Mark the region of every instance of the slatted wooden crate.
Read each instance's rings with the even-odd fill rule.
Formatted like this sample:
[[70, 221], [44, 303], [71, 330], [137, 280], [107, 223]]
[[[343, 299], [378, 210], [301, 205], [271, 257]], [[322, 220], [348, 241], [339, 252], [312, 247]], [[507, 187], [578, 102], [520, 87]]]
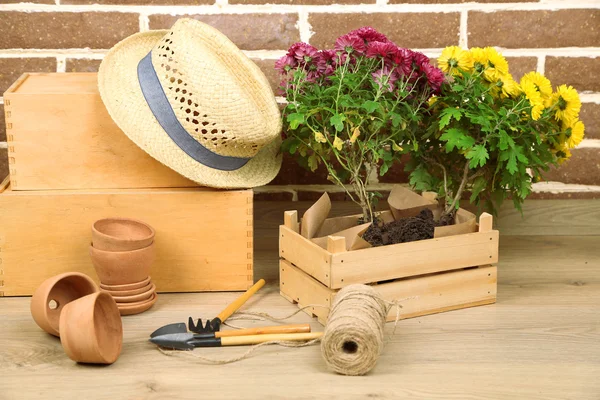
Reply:
[[30, 295], [42, 281], [51, 276], [68, 271], [79, 271], [97, 279], [88, 253], [91, 240], [91, 224], [98, 219], [115, 216], [136, 218], [148, 223], [157, 231], [155, 238], [157, 257], [151, 271], [152, 279], [160, 292], [221, 291], [246, 290], [253, 282], [253, 190], [222, 191], [200, 188], [104, 190], [12, 191], [7, 179], [0, 188], [0, 296]]
[[[286, 211], [284, 218], [284, 225], [280, 226], [279, 246], [280, 250], [280, 291], [282, 296], [301, 307], [311, 304], [329, 306], [338, 289], [354, 283], [371, 284], [388, 300], [403, 299], [401, 317], [408, 318], [496, 302], [497, 269], [494, 265], [498, 260], [499, 231], [492, 229], [492, 216], [486, 213], [480, 216], [477, 232], [414, 242], [350, 251], [346, 251], [345, 241], [343, 237], [328, 236], [327, 250], [300, 235], [297, 211]], [[319, 322], [325, 323], [329, 312], [327, 308], [311, 307], [305, 312], [318, 318]], [[396, 315], [393, 309], [387, 319], [394, 320]], [[335, 223], [334, 219], [328, 219], [325, 223]], [[356, 215], [342, 218], [360, 218]]]
[[69, 189], [193, 187], [197, 185], [154, 159], [129, 140], [110, 117], [100, 97], [97, 86], [97, 73], [25, 73], [4, 94], [10, 174], [12, 190], [46, 190]]

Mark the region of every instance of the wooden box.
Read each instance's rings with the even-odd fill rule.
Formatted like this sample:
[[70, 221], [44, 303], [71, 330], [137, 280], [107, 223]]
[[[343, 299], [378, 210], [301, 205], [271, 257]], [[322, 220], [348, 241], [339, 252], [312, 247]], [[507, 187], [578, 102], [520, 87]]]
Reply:
[[[393, 245], [346, 251], [345, 237], [328, 236], [327, 250], [300, 235], [297, 211], [286, 211], [284, 218], [284, 225], [280, 226], [279, 246], [280, 250], [280, 292], [282, 296], [301, 307], [312, 304], [330, 306], [337, 291], [344, 286], [357, 283], [373, 284], [387, 301], [405, 299], [402, 303], [401, 318], [408, 318], [479, 305], [494, 303], [496, 299], [497, 270], [495, 264], [498, 260], [499, 231], [492, 229], [492, 216], [486, 213], [482, 214], [479, 221], [477, 232]], [[305, 310], [309, 315], [316, 316], [321, 323], [325, 324], [329, 310], [323, 307], [312, 307]], [[388, 321], [396, 319], [396, 311], [394, 308], [388, 316]], [[335, 224], [334, 218], [325, 222]], [[338, 218], [358, 218], [358, 216]]]
[[25, 73], [4, 94], [10, 174], [12, 190], [100, 189], [131, 188], [192, 187], [199, 186], [158, 162], [135, 145], [115, 124], [104, 107], [97, 88], [97, 73]]
[[91, 240], [91, 225], [97, 219], [115, 216], [131, 217], [147, 222], [157, 231], [155, 240], [157, 256], [150, 272], [159, 292], [222, 291], [244, 290], [253, 284], [253, 237], [252, 190], [219, 191], [202, 188], [53, 191], [12, 191], [6, 179], [0, 198], [0, 296], [31, 295], [41, 282], [50, 276], [69, 271], [79, 271], [97, 278], [88, 253]]

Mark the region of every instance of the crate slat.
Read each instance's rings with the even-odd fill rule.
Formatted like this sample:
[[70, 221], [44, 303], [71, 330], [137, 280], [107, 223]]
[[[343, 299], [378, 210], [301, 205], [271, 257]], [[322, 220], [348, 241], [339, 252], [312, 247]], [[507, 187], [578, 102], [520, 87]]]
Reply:
[[[410, 318], [453, 310], [470, 307], [495, 303], [497, 292], [497, 267], [489, 265], [479, 267], [464, 269], [398, 280], [373, 286], [385, 299], [391, 301], [404, 299], [401, 303], [400, 319]], [[320, 323], [325, 324], [329, 313], [329, 307], [338, 290], [330, 289], [287, 261], [280, 259], [280, 289], [282, 296], [302, 308], [308, 305], [314, 305], [304, 311], [309, 315], [317, 318]], [[396, 310], [394, 306], [387, 317], [387, 321], [394, 321], [396, 317]]]

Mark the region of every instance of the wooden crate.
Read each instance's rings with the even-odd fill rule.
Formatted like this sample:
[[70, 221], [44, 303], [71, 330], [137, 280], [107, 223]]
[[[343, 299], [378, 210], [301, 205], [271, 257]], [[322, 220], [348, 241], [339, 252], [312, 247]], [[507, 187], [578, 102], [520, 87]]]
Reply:
[[6, 179], [0, 196], [0, 296], [30, 295], [44, 279], [69, 270], [83, 272], [97, 279], [88, 253], [91, 240], [91, 225], [97, 219], [115, 216], [129, 217], [143, 220], [155, 228], [157, 257], [150, 274], [159, 292], [222, 291], [245, 290], [253, 283], [253, 237], [252, 190], [219, 191], [201, 188], [112, 190], [12, 191]]
[[104, 107], [97, 88], [97, 73], [25, 73], [4, 94], [10, 174], [12, 190], [44, 190], [67, 189], [194, 187], [198, 185], [158, 162], [134, 144], [115, 124]]
[[[327, 250], [300, 235], [297, 211], [287, 211], [284, 216], [284, 225], [280, 226], [279, 246], [280, 250], [280, 291], [282, 296], [302, 307], [311, 304], [330, 305], [334, 295], [340, 288], [355, 283], [374, 284], [387, 300], [411, 298], [402, 303], [402, 319], [479, 305], [494, 303], [496, 299], [497, 268], [492, 265], [498, 261], [499, 232], [492, 229], [492, 216], [486, 213], [481, 215], [477, 232], [359, 250], [347, 251], [343, 237], [328, 236]], [[309, 315], [316, 316], [321, 323], [325, 323], [329, 310], [322, 307], [312, 307], [306, 310]], [[393, 309], [387, 320], [394, 320], [396, 315]], [[335, 223], [335, 219], [329, 219], [324, 223]], [[338, 217], [358, 219], [359, 216]]]

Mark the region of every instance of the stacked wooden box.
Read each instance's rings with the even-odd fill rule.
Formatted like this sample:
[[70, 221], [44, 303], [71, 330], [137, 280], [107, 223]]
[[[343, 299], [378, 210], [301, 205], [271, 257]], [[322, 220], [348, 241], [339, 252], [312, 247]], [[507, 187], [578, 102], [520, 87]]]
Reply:
[[0, 186], [0, 296], [30, 295], [43, 280], [52, 275], [68, 271], [79, 271], [96, 278], [88, 253], [91, 225], [97, 219], [114, 216], [142, 219], [156, 229], [157, 259], [152, 269], [152, 279], [160, 292], [244, 290], [253, 283], [252, 190], [238, 190], [226, 191], [201, 188], [152, 158], [130, 141], [111, 119], [100, 98], [94, 73], [70, 73], [66, 74], [25, 74], [4, 93], [10, 175]]

